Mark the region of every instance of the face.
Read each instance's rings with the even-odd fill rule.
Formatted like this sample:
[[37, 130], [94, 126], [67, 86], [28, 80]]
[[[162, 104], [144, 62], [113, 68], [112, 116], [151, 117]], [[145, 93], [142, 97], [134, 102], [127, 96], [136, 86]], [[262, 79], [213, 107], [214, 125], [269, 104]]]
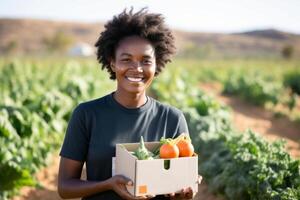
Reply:
[[115, 58], [112, 62], [111, 66], [112, 70], [116, 73], [117, 85], [117, 91], [124, 93], [131, 93], [135, 94], [142, 93], [148, 88], [152, 81], [154, 77], [156, 68], [156, 62], [154, 49], [150, 42], [145, 39], [141, 38], [137, 36], [129, 36], [120, 41], [115, 53]]

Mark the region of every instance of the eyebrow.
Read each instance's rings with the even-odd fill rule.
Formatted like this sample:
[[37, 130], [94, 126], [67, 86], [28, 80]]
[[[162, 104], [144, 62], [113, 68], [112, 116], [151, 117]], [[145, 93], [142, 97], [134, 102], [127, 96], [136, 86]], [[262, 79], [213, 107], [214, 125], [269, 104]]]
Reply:
[[[132, 57], [132, 55], [128, 53], [123, 53], [119, 56], [127, 56]], [[146, 58], [152, 58], [152, 56], [148, 55], [144, 55], [141, 57]]]
[[132, 55], [127, 53], [123, 53], [119, 56], [132, 56]]

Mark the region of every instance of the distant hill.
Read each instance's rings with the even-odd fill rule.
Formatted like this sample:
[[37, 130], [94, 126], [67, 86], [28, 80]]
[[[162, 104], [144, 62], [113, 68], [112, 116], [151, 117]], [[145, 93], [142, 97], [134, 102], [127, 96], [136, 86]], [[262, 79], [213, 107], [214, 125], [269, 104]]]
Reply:
[[295, 38], [299, 37], [300, 35], [299, 35], [288, 33], [274, 29], [267, 29], [263, 30], [259, 30], [249, 31], [241, 33], [242, 34], [251, 36], [256, 37], [266, 38], [278, 40], [283, 40]]
[[0, 52], [3, 52], [8, 45], [13, 42], [15, 42], [19, 52], [26, 53], [37, 53], [41, 51], [45, 50], [45, 40], [54, 37], [58, 32], [63, 33], [67, 37], [71, 38], [73, 42], [85, 42], [93, 45], [101, 30], [103, 30], [103, 24], [92, 24], [69, 22], [61, 22], [44, 20], [22, 19], [0, 19]]
[[293, 34], [279, 31], [275, 30], [256, 30], [252, 31], [239, 33], [226, 34], [214, 33], [203, 33], [195, 32], [197, 33], [185, 32], [176, 32], [184, 42], [181, 44], [184, 49], [189, 48], [193, 51], [194, 50], [198, 50], [198, 54], [205, 54], [210, 52], [211, 56], [232, 57], [253, 57], [257, 58], [270, 57], [277, 57], [281, 56], [281, 52], [283, 48], [289, 45], [293, 47], [295, 51], [295, 56], [300, 57], [300, 35]]
[[[246, 32], [229, 34], [213, 33], [190, 32], [186, 32], [178, 30], [174, 30], [178, 51], [178, 56], [193, 57], [277, 57], [281, 55], [281, 49], [287, 45], [292, 45], [295, 51], [295, 56], [300, 56], [300, 35], [293, 34], [272, 29], [256, 30]], [[65, 38], [69, 38], [72, 43], [83, 42], [87, 43], [93, 46], [104, 26], [104, 23], [89, 23], [65, 22], [44, 20], [22, 19], [0, 19], [0, 53], [4, 53], [10, 50], [23, 54], [31, 54], [43, 52], [47, 50], [47, 45], [46, 41], [54, 37], [57, 33], [61, 33]]]

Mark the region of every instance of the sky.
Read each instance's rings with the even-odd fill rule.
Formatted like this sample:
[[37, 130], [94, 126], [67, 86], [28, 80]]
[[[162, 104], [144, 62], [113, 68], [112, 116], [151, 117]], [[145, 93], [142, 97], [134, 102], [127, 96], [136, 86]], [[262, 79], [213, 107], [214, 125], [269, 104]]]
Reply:
[[209, 32], [230, 33], [247, 31], [257, 29], [267, 29], [272, 28], [290, 32], [300, 34], [300, 0], [210, 0], [208, 1], [198, 0], [106, 0], [0, 0], [0, 18], [24, 18], [45, 19], [65, 21], [94, 22], [105, 22], [126, 8], [133, 6], [135, 11], [147, 6], [150, 12], [161, 13], [165, 18], [168, 25], [173, 28], [189, 31]]

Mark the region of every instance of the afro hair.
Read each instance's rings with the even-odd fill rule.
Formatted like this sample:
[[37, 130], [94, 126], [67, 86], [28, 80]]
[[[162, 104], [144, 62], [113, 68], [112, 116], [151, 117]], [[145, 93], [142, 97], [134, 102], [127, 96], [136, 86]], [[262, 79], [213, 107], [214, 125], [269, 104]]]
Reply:
[[116, 80], [115, 72], [112, 71], [111, 66], [111, 60], [115, 58], [115, 52], [118, 45], [120, 41], [126, 37], [136, 35], [149, 41], [152, 45], [155, 51], [156, 64], [157, 64], [155, 75], [159, 74], [168, 62], [171, 62], [171, 57], [176, 51], [174, 37], [171, 31], [165, 24], [164, 19], [161, 14], [148, 13], [146, 7], [137, 12], [133, 14], [133, 9], [132, 7], [128, 13], [126, 9], [123, 12], [116, 16], [105, 24], [105, 29], [100, 35], [100, 36], [95, 44], [97, 48], [97, 59], [102, 65], [102, 70], [106, 69], [110, 74], [110, 79]]

